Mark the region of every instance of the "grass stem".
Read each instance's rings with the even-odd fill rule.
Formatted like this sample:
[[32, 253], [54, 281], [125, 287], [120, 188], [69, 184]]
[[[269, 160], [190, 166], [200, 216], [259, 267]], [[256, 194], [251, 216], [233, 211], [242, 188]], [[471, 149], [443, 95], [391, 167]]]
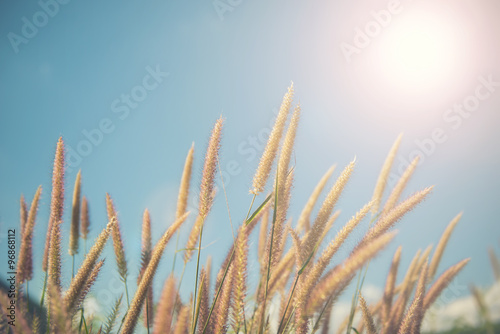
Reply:
[[194, 319], [192, 327], [193, 327], [193, 332], [191, 333], [195, 334], [197, 318], [197, 311], [196, 309], [200, 307], [196, 305], [198, 285], [199, 265], [200, 261], [201, 247], [204, 224], [204, 218], [202, 219], [200, 231], [198, 248], [197, 261], [196, 272], [195, 281], [195, 285], [193, 305], [193, 319]]
[[40, 302], [40, 306], [43, 307], [45, 295], [47, 286], [47, 282], [48, 276], [47, 272], [45, 272], [44, 284], [43, 285], [41, 298]]
[[268, 291], [270, 276], [270, 271], [272, 260], [272, 252], [274, 235], [275, 225], [277, 218], [278, 194], [278, 174], [276, 177], [275, 191], [274, 189], [275, 199], [273, 217], [272, 228], [271, 230], [269, 255], [267, 271], [265, 290], [265, 295], [263, 303], [263, 308], [260, 325], [259, 334], [263, 334], [264, 328], [264, 324], [266, 304], [267, 299], [268, 295]]

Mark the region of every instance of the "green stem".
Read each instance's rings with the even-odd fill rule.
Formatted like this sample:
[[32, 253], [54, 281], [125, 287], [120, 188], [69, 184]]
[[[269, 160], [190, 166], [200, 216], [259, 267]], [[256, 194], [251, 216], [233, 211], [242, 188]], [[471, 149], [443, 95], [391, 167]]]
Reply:
[[265, 289], [265, 295], [263, 303], [263, 309], [262, 313], [260, 326], [259, 333], [263, 334], [264, 328], [264, 324], [266, 304], [267, 299], [268, 295], [268, 288], [270, 277], [270, 271], [272, 260], [272, 252], [274, 235], [275, 225], [277, 217], [278, 195], [278, 176], [276, 176], [275, 194], [275, 198], [272, 227], [270, 243], [269, 256], [268, 262], [267, 273]]
[[[357, 306], [358, 298], [358, 294], [361, 290], [362, 289], [369, 265], [371, 260], [369, 260], [366, 265], [360, 270], [358, 274], [358, 278], [356, 286], [356, 290], [354, 291], [352, 300], [351, 304], [351, 308], [350, 312], [348, 326], [347, 324], [346, 334], [350, 334], [351, 328], [352, 330], [352, 325]], [[377, 219], [379, 215], [377, 214], [378, 215], [373, 215], [371, 220], [370, 221], [369, 226], [370, 228], [373, 223], [373, 222]], [[361, 273], [363, 270], [363, 268], [365, 269], [362, 280], [361, 281]]]
[[254, 194], [249, 208], [248, 212], [246, 216], [245, 221], [248, 220], [252, 208], [257, 195], [255, 194]]
[[89, 333], [86, 322], [85, 318], [83, 318], [83, 321], [86, 334], [90, 334]]
[[172, 268], [171, 272], [174, 273], [176, 263], [176, 259], [178, 251], [178, 245], [180, 237], [180, 233], [178, 230], [177, 234], [175, 250], [174, 257], [173, 261]]
[[[299, 278], [300, 276], [300, 274], [298, 274], [295, 281], [289, 298], [282, 318], [279, 325], [277, 334], [278, 333], [279, 334], [286, 316], [288, 309], [289, 306], [293, 295]], [[285, 330], [286, 326], [282, 329]], [[288, 321], [287, 322], [288, 324]]]
[[198, 281], [199, 267], [201, 251], [202, 236], [203, 232], [204, 222], [204, 218], [201, 223], [200, 233], [199, 237], [199, 241], [197, 259], [196, 273], [195, 280], [195, 286], [193, 306], [193, 317], [194, 321], [193, 322], [193, 329], [192, 333], [195, 334], [197, 318], [196, 313], [196, 308], [197, 301], [196, 303], [197, 297]]
[[[180, 293], [180, 289], [183, 279], [187, 263], [188, 262], [184, 262], [184, 264], [180, 278], [177, 288], [178, 294], [177, 292], [173, 308], [172, 307], [172, 312], [171, 316], [173, 320], [174, 314], [175, 314], [177, 305], [180, 304], [178, 301], [180, 297], [179, 295]], [[173, 271], [172, 274], [173, 276]]]
[[79, 328], [78, 332], [81, 333], [82, 325], [83, 327], [84, 315], [84, 308], [82, 307], [81, 311], [81, 315], [80, 319]]
[[43, 284], [42, 294], [40, 302], [40, 306], [43, 307], [45, 295], [47, 284], [48, 275], [47, 272], [45, 272], [44, 285]]
[[[206, 324], [204, 326], [202, 334], [205, 334], [210, 319], [217, 301], [221, 291], [224, 282], [235, 254], [235, 249], [234, 245], [235, 242], [233, 237], [233, 249], [231, 253], [230, 257], [223, 276], [218, 288], [210, 309]], [[245, 220], [245, 224], [249, 224], [249, 219], [250, 213], [254, 203], [257, 194], [254, 194]], [[252, 216], [253, 219], [258, 211], [259, 213], [265, 204], [269, 201], [270, 197], [268, 197], [260, 206]]]
[[129, 301], [129, 297], [127, 281], [127, 277], [124, 277], [123, 279], [125, 290], [127, 302], [127, 310], [129, 309], [130, 305]]
[[317, 320], [313, 328], [312, 334], [313, 334], [319, 329], [319, 325], [322, 317], [329, 304], [330, 303], [332, 298], [333, 298], [334, 294], [331, 294], [329, 298], [325, 304], [322, 310], [319, 315]]

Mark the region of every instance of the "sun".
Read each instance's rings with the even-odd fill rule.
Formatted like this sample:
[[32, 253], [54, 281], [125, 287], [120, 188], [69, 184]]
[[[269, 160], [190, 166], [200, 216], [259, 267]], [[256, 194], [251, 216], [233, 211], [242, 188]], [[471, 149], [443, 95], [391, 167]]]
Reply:
[[422, 12], [415, 11], [402, 17], [394, 22], [394, 26], [387, 30], [386, 34], [381, 37], [379, 51], [380, 67], [384, 72], [387, 80], [397, 83], [401, 88], [423, 90], [440, 87], [453, 80], [454, 75], [464, 68], [463, 57], [467, 50], [463, 42], [463, 36], [460, 36], [460, 26], [449, 18]]

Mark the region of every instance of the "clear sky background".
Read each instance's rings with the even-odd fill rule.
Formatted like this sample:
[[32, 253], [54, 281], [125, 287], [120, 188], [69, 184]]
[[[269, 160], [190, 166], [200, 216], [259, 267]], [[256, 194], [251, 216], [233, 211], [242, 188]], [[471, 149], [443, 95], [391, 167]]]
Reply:
[[[494, 281], [486, 253], [489, 245], [499, 253], [500, 177], [500, 131], [500, 5], [496, 0], [390, 1], [119, 1], [93, 2], [75, 1], [48, 7], [35, 1], [21, 2], [10, 0], [0, 3], [0, 234], [19, 224], [19, 195], [31, 200], [38, 185], [43, 186], [34, 242], [36, 271], [32, 294], [44, 283], [39, 269], [49, 212], [52, 163], [57, 139], [62, 136], [67, 146], [70, 168], [66, 176], [66, 199], [63, 243], [67, 245], [73, 185], [77, 170], [82, 169], [83, 193], [90, 201], [92, 239], [106, 224], [105, 193], [109, 191], [118, 209], [131, 278], [135, 283], [140, 257], [140, 234], [143, 209], [150, 208], [155, 242], [173, 219], [184, 158], [193, 141], [196, 145], [192, 193], [198, 192], [205, 147], [213, 124], [220, 115], [226, 118], [221, 153], [221, 163], [233, 224], [238, 225], [244, 217], [252, 196], [247, 193], [272, 119], [288, 86], [294, 81], [296, 103], [300, 101], [302, 114], [294, 157], [296, 180], [289, 215], [296, 219], [317, 181], [331, 165], [338, 164], [334, 177], [356, 156], [357, 168], [337, 207], [343, 211], [331, 235], [371, 198], [376, 179], [388, 151], [398, 134], [405, 132], [394, 172], [420, 151], [421, 163], [404, 196], [430, 185], [436, 185], [433, 195], [398, 225], [399, 234], [389, 248], [370, 266], [367, 283], [382, 287], [394, 249], [403, 244], [402, 269], [406, 269], [416, 250], [436, 243], [449, 221], [461, 211], [465, 213], [450, 241], [440, 271], [466, 257], [473, 258], [459, 278], [463, 294], [470, 281], [484, 287]], [[204, 230], [202, 260], [210, 253], [218, 269], [232, 240], [225, 200], [220, 191]], [[105, 304], [121, 294], [113, 254], [108, 246], [106, 268], [93, 293]], [[154, 283], [158, 292], [171, 267], [175, 241], [169, 245]], [[195, 263], [189, 264], [182, 290], [185, 301], [191, 289]], [[68, 254], [63, 262], [64, 284], [69, 284], [71, 261]], [[179, 248], [184, 245], [194, 214], [183, 228]], [[334, 260], [339, 262], [351, 249], [345, 246]], [[366, 221], [351, 240], [362, 235], [368, 226]], [[253, 252], [250, 276], [258, 269]], [[471, 111], [458, 111], [459, 104], [466, 104]], [[6, 234], [1, 234], [0, 245], [5, 248]], [[87, 134], [94, 134], [94, 143], [88, 142]], [[193, 197], [191, 207], [195, 210], [197, 198]], [[102, 138], [95, 132], [101, 127]]]

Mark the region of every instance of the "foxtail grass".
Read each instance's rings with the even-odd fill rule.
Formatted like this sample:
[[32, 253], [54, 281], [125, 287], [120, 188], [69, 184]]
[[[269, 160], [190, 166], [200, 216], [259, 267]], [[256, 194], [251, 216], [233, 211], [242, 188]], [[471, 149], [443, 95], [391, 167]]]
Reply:
[[[296, 220], [292, 193], [294, 178], [302, 173], [292, 162], [294, 147], [301, 111], [299, 105], [292, 109], [293, 85], [285, 95], [279, 112], [251, 184], [251, 201], [246, 215], [238, 216], [231, 213], [226, 190], [223, 186], [232, 231], [234, 220], [243, 218], [233, 232], [233, 239], [226, 256], [218, 261], [216, 274], [211, 275], [211, 258], [201, 267], [203, 235], [216, 196], [215, 178], [220, 165], [220, 150], [223, 119], [218, 119], [212, 130], [203, 164], [198, 201], [198, 209], [184, 249], [179, 249], [176, 241], [171, 274], [166, 277], [159, 299], [153, 298], [153, 281], [168, 243], [186, 221], [194, 157], [194, 144], [189, 150], [184, 164], [174, 216], [175, 220], [153, 247], [153, 228], [149, 211], [144, 211], [142, 222], [141, 264], [138, 269], [137, 288], [129, 299], [127, 281], [129, 271], [118, 213], [110, 196], [106, 194], [108, 222], [88, 251], [86, 245], [81, 266], [69, 282], [64, 274], [61, 248], [63, 225], [64, 178], [64, 145], [62, 139], [58, 141], [54, 163], [50, 216], [43, 259], [47, 278], [40, 300], [46, 311], [38, 314], [19, 313], [19, 332], [42, 331], [43, 323], [47, 322], [46, 332], [63, 333], [133, 333], [142, 322], [149, 333], [205, 334], [212, 333], [290, 333], [306, 334], [331, 332], [330, 314], [338, 299], [358, 274], [358, 281], [350, 313], [341, 330], [386, 334], [399, 333], [418, 334], [426, 312], [450, 282], [467, 264], [468, 258], [449, 268], [434, 281], [442, 255], [460, 215], [448, 225], [431, 257], [432, 246], [419, 250], [398, 283], [398, 271], [403, 260], [402, 247], [397, 249], [390, 264], [382, 298], [370, 306], [363, 297], [362, 288], [369, 262], [386, 248], [397, 234], [390, 229], [431, 194], [431, 186], [400, 200], [418, 163], [416, 158], [402, 175], [386, 199], [384, 193], [401, 137], [396, 140], [383, 166], [371, 200], [341, 227], [335, 227], [340, 213], [336, 205], [354, 171], [355, 159], [344, 168], [332, 186], [326, 186], [334, 171], [331, 167], [319, 181]], [[83, 305], [106, 263], [100, 258], [111, 236], [119, 275], [124, 284], [124, 293], [112, 304], [107, 319], [101, 324], [94, 316], [84, 317]], [[36, 214], [40, 201], [41, 191], [39, 187], [29, 208], [24, 197], [20, 199], [20, 214], [21, 240], [18, 268], [20, 282], [32, 280], [32, 252]], [[69, 232], [69, 253], [74, 258], [78, 251], [80, 236], [86, 243], [90, 230], [89, 205], [86, 197], [81, 195], [81, 171], [76, 175]], [[193, 292], [189, 300], [183, 300], [180, 288], [186, 267], [196, 252]], [[372, 215], [368, 230], [353, 243], [347, 241], [371, 210]], [[184, 266], [179, 279], [174, 272], [176, 256], [183, 251]], [[262, 200], [259, 195], [264, 192], [271, 172], [275, 175], [272, 191]], [[333, 264], [341, 248], [348, 246], [349, 256]], [[362, 313], [361, 321], [353, 327], [353, 313], [359, 309]], [[256, 249], [258, 268], [251, 263], [253, 244]], [[251, 241], [253, 229], [258, 230], [259, 243]], [[258, 278], [254, 291], [249, 283], [255, 274]], [[23, 307], [26, 299], [21, 292], [18, 306]], [[6, 298], [0, 294], [0, 302], [3, 310]], [[497, 260], [490, 255], [494, 270]], [[128, 304], [122, 307], [123, 298]]]

